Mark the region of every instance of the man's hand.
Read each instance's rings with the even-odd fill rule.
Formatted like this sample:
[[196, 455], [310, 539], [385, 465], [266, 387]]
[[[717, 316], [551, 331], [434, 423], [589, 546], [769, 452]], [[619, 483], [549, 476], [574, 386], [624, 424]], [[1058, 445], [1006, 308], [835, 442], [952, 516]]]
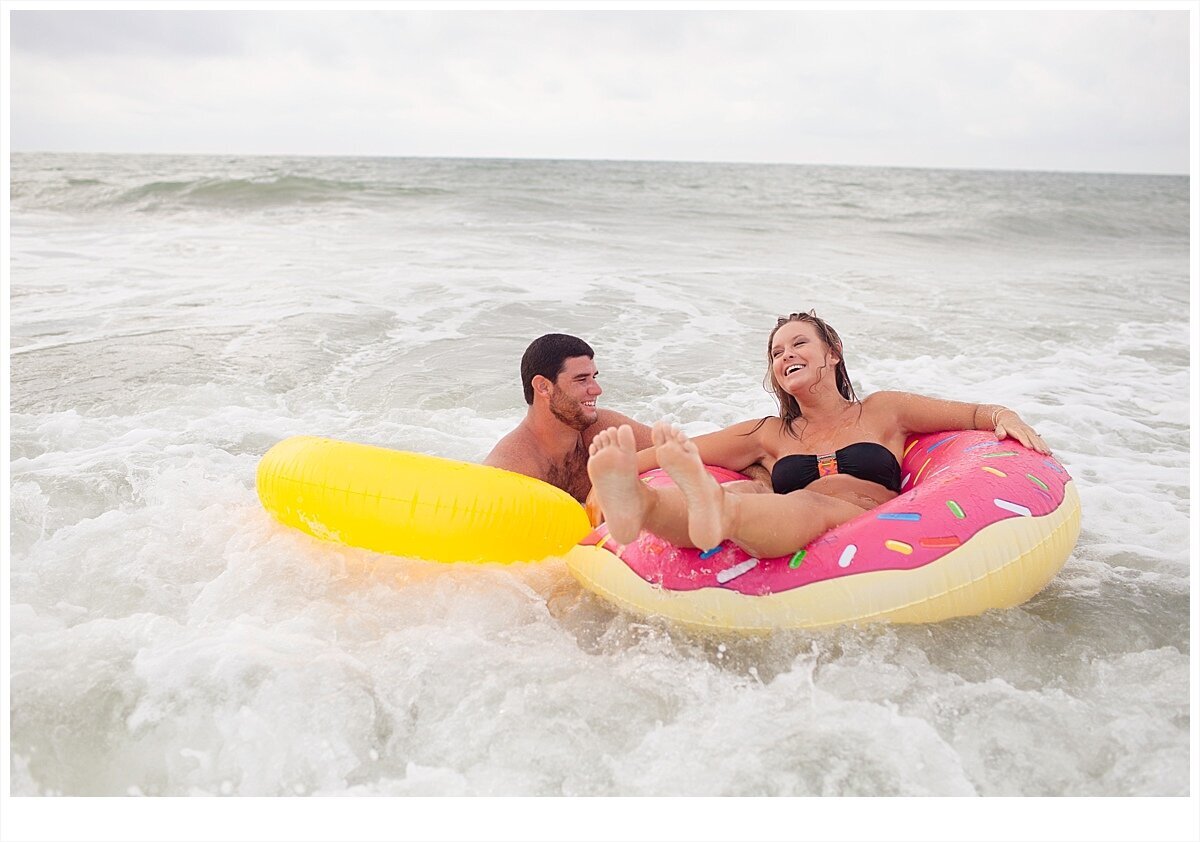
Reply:
[[590, 523], [593, 528], [597, 527], [603, 520], [604, 516], [599, 503], [595, 488], [593, 487], [589, 492], [585, 500], [584, 507]]
[[769, 492], [773, 490], [772, 480], [770, 472], [760, 463], [756, 463], [747, 467], [741, 472], [750, 479], [764, 486], [764, 490]]

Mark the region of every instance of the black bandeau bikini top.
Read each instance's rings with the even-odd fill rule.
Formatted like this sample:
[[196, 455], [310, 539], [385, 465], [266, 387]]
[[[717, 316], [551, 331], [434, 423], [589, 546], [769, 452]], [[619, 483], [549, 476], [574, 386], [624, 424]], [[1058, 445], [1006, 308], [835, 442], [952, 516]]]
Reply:
[[782, 494], [804, 488], [820, 477], [837, 473], [846, 474], [877, 483], [894, 492], [899, 492], [901, 481], [901, 468], [892, 452], [880, 444], [869, 442], [859, 442], [844, 447], [830, 454], [822, 455], [795, 454], [782, 457], [776, 461], [771, 473], [773, 491]]

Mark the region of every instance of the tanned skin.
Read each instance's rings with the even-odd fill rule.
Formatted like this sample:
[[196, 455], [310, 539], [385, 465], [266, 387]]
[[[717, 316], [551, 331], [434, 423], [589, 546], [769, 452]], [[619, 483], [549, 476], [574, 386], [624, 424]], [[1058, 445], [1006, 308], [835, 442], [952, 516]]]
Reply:
[[568, 357], [554, 381], [538, 374], [532, 378], [533, 400], [525, 417], [515, 429], [500, 440], [484, 460], [484, 464], [537, 478], [563, 490], [582, 504], [586, 501], [593, 484], [587, 472], [588, 450], [597, 433], [610, 427], [629, 425], [636, 448], [651, 447], [651, 428], [618, 412], [597, 407], [597, 400], [603, 391], [597, 379], [598, 371], [592, 358], [586, 356]]
[[[828, 454], [856, 442], [873, 442], [891, 451], [899, 465], [909, 435], [959, 429], [994, 430], [997, 440], [1010, 438], [1039, 453], [1050, 454], [1044, 439], [1013, 410], [999, 405], [962, 403], [895, 391], [878, 392], [859, 402], [844, 395], [830, 375], [841, 362], [841, 347], [828, 345], [812, 321], [793, 315], [774, 330], [768, 343], [772, 380], [801, 407], [802, 423], [789, 426], [780, 418], [748, 420], [692, 440], [674, 426], [661, 421], [653, 429], [654, 450], [635, 445], [630, 431], [623, 428], [602, 431], [594, 438], [589, 466], [611, 535], [619, 543], [630, 543], [644, 528], [677, 545], [708, 549], [728, 538], [755, 557], [766, 558], [794, 552], [823, 533], [897, 496], [898, 492], [850, 474], [832, 473], [786, 494], [731, 494], [704, 470], [707, 463], [738, 470], [757, 462], [769, 467], [788, 454]], [[650, 488], [637, 480], [640, 472], [662, 466], [675, 482], [677, 487]]]

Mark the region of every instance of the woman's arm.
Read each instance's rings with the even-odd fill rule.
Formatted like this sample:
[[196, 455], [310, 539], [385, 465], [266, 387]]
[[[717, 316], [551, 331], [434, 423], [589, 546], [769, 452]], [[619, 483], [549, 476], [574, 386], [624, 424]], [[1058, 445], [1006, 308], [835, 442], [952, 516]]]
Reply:
[[1014, 438], [1024, 446], [1046, 455], [1052, 453], [1039, 434], [1013, 410], [999, 405], [978, 405], [977, 416], [981, 416], [986, 412], [988, 419], [983, 425], [976, 424], [975, 429], [993, 429], [998, 439]]
[[[767, 455], [762, 445], [763, 433], [771, 422], [761, 423], [757, 419], [736, 424], [715, 432], [697, 436], [691, 439], [698, 449], [700, 458], [703, 463], [740, 471], [763, 460]], [[638, 473], [659, 467], [654, 448], [638, 451]]]
[[991, 404], [974, 404], [938, 399], [902, 392], [881, 392], [871, 396], [871, 400], [881, 396], [895, 422], [906, 433], [925, 433], [957, 429], [994, 430], [998, 439], [1013, 438], [1024, 446], [1044, 454], [1051, 453], [1044, 441], [1015, 411], [1004, 406]]

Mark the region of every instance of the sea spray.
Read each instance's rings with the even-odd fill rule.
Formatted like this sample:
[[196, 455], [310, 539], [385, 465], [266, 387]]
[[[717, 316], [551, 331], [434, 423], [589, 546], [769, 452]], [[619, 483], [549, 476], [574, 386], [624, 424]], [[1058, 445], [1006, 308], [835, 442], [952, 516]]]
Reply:
[[[14, 154], [12, 161], [11, 350], [11, 617], [12, 777], [14, 794], [1177, 795], [1188, 792], [1188, 179], [1179, 177], [710, 164]], [[260, 454], [288, 434], [315, 434], [475, 461], [524, 414], [517, 364], [527, 343], [542, 332], [574, 332], [595, 346], [605, 405], [648, 422], [664, 416], [697, 433], [776, 411], [763, 385], [767, 333], [779, 314], [814, 308], [838, 328], [858, 393], [895, 389], [1012, 406], [1033, 422], [1079, 483], [1084, 528], [1072, 559], [1026, 606], [929, 626], [869, 626], [748, 638], [699, 635], [619, 611], [577, 586], [560, 560], [506, 567], [439, 565], [324, 543], [275, 523], [257, 504], [253, 475]]]

